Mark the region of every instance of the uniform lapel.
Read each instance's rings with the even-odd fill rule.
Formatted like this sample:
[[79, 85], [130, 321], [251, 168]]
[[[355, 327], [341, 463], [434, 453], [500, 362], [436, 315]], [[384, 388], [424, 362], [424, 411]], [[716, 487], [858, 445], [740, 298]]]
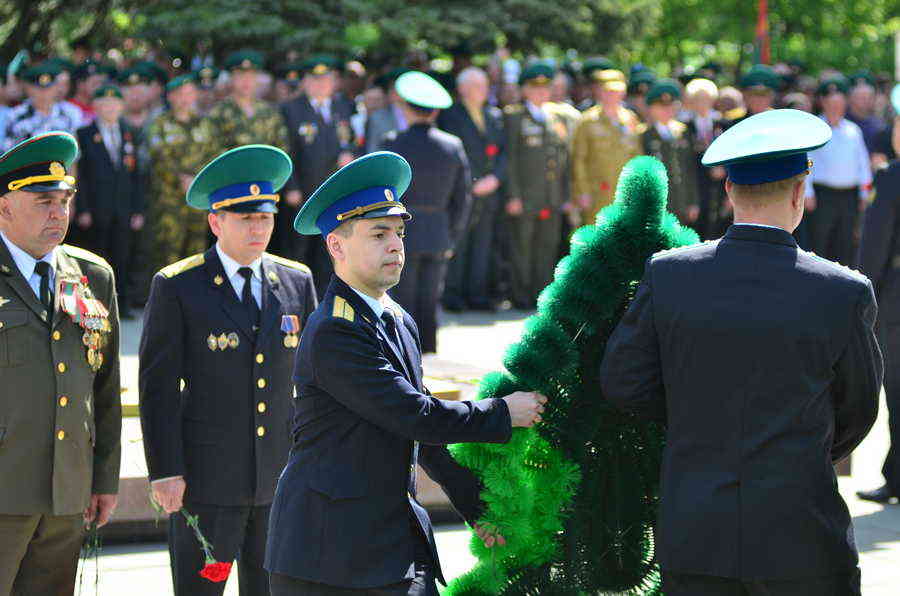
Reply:
[[255, 339], [249, 315], [244, 306], [239, 300], [214, 247], [207, 251], [205, 261], [211, 287], [213, 292], [217, 295], [221, 307], [232, 321], [237, 325], [240, 330], [252, 343]]
[[10, 286], [28, 306], [40, 319], [45, 320], [46, 315], [44, 314], [46, 310], [27, 281], [22, 275], [19, 269], [8, 250], [6, 244], [0, 239], [0, 273]]
[[389, 338], [384, 328], [384, 323], [377, 318], [371, 308], [360, 297], [357, 293], [340, 279], [335, 277], [338, 282], [335, 294], [343, 298], [354, 307], [355, 311], [374, 327], [381, 342], [383, 351], [397, 372], [401, 373], [410, 383], [415, 383], [414, 378], [408, 369], [406, 362], [396, 341]]
[[287, 296], [271, 260], [264, 254], [262, 260], [262, 270], [263, 274], [262, 287], [262, 301], [260, 331], [260, 337], [267, 337], [273, 330], [278, 322], [279, 316], [283, 311], [282, 306], [287, 300]]
[[421, 392], [423, 389], [423, 382], [421, 374], [420, 357], [419, 351], [400, 311], [395, 311], [396, 315], [398, 333], [405, 352], [407, 356], [409, 365], [412, 369], [410, 372], [414, 383], [417, 389]]

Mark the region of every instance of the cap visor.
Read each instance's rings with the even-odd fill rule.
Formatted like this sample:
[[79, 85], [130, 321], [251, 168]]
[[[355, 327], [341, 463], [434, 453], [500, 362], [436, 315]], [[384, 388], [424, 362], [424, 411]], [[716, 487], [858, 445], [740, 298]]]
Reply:
[[278, 211], [276, 204], [270, 201], [260, 201], [258, 202], [249, 202], [236, 204], [222, 209], [216, 210], [238, 213], [252, 213], [256, 212], [263, 213], [277, 213]]
[[49, 182], [38, 184], [34, 184], [23, 187], [18, 190], [21, 190], [31, 192], [48, 192], [60, 190], [72, 190], [75, 188], [64, 181], [58, 181], [56, 182]]
[[626, 91], [627, 87], [626, 83], [617, 81], [613, 82], [602, 83], [602, 87], [604, 90], [621, 92]]
[[375, 210], [358, 217], [360, 219], [372, 219], [393, 216], [401, 216], [404, 220], [408, 220], [412, 219], [412, 215], [403, 206], [396, 206]]

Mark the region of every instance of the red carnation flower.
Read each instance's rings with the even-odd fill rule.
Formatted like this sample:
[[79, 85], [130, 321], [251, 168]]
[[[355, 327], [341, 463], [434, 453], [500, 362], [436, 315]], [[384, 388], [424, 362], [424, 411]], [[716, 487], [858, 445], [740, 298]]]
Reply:
[[200, 576], [212, 582], [218, 583], [226, 581], [230, 573], [232, 563], [220, 562], [215, 562], [211, 563], [207, 563], [199, 573]]
[[610, 188], [609, 182], [603, 181], [600, 183], [600, 187], [601, 191], [608, 191]]
[[499, 152], [499, 147], [495, 144], [490, 144], [485, 147], [485, 152], [488, 157], [495, 157]]
[[547, 208], [544, 208], [540, 210], [539, 215], [539, 219], [542, 220], [547, 220], [550, 218], [551, 214], [551, 210]]

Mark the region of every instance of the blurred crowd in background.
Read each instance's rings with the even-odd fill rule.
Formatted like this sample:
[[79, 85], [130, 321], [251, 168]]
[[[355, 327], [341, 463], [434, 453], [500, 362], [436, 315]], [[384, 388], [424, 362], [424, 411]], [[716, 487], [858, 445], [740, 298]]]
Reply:
[[[807, 72], [802, 64], [756, 65], [736, 76], [712, 61], [692, 70], [675, 65], [666, 79], [640, 64], [616, 64], [600, 56], [563, 62], [538, 58], [514, 59], [503, 48], [487, 56], [456, 50], [448, 67], [438, 73], [424, 54], [399, 55], [393, 64], [370, 65], [329, 55], [267, 55], [253, 48], [220, 57], [172, 55], [157, 50], [134, 62], [110, 60], [120, 54], [79, 41], [67, 56], [20, 56], [4, 69], [0, 100], [0, 143], [4, 150], [49, 129], [75, 133], [81, 149], [77, 175], [79, 187], [68, 242], [96, 251], [110, 261], [116, 271], [121, 313], [126, 318], [146, 300], [150, 278], [160, 267], [206, 249], [212, 240], [204, 213], [186, 207], [183, 196], [198, 171], [215, 156], [238, 145], [261, 143], [283, 148], [294, 161], [294, 175], [282, 191], [271, 252], [306, 263], [313, 271], [319, 294], [325, 291], [331, 267], [320, 240], [294, 234], [291, 223], [302, 202], [332, 173], [355, 157], [380, 149], [408, 127], [402, 100], [393, 90], [393, 80], [410, 69], [429, 73], [446, 87], [457, 103], [435, 116], [433, 125], [461, 139], [471, 176], [462, 201], [411, 206], [425, 230], [406, 247], [411, 256], [426, 255], [443, 263], [433, 296], [449, 311], [533, 308], [576, 226], [592, 223], [600, 210], [613, 202], [619, 171], [631, 157], [648, 153], [664, 161], [670, 176], [669, 210], [704, 239], [720, 237], [732, 219], [723, 188], [724, 170], [700, 166], [700, 157], [715, 137], [749, 116], [768, 109], [787, 107], [819, 114], [834, 128], [833, 142], [811, 155], [814, 164], [806, 191], [807, 217], [797, 235], [800, 245], [828, 258], [853, 266], [862, 213], [871, 198], [873, 173], [895, 158], [900, 132], [889, 98], [894, 81], [876, 73]], [[428, 169], [412, 174], [428, 184]]]

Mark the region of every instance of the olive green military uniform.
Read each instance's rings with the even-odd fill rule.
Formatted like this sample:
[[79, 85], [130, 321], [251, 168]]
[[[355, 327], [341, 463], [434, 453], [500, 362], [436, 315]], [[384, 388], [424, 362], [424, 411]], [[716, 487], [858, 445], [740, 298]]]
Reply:
[[619, 174], [626, 162], [641, 153], [640, 134], [640, 120], [635, 113], [624, 107], [619, 107], [616, 119], [610, 119], [604, 112], [602, 106], [598, 105], [586, 110], [574, 132], [572, 152], [573, 194], [576, 198], [590, 194], [592, 201], [591, 207], [582, 211], [582, 221], [586, 224], [593, 224], [598, 211], [612, 203]]
[[[82, 534], [82, 513], [88, 505], [91, 494], [113, 494], [118, 493], [121, 425], [118, 316], [112, 269], [102, 258], [81, 249], [65, 245], [56, 248], [55, 307], [52, 313], [45, 308], [15, 263], [5, 242], [0, 242], [0, 385], [0, 463], [0, 594], [72, 594]], [[96, 331], [87, 330], [64, 312], [66, 300], [77, 295], [80, 302], [98, 300], [109, 313]]]
[[686, 220], [686, 213], [689, 207], [698, 206], [698, 193], [696, 165], [696, 159], [693, 149], [693, 142], [688, 133], [688, 126], [674, 119], [665, 125], [669, 133], [664, 137], [654, 124], [647, 124], [641, 138], [644, 153], [658, 158], [666, 167], [669, 177], [668, 209], [677, 216], [682, 223], [688, 225], [695, 224]]
[[524, 104], [513, 104], [504, 110], [508, 163], [507, 198], [520, 198], [523, 203], [523, 214], [509, 217], [512, 283], [511, 294], [514, 306], [526, 309], [533, 308], [538, 294], [552, 280], [553, 270], [558, 259], [563, 225], [562, 205], [570, 201], [569, 164], [570, 137], [580, 116], [577, 110], [567, 104], [546, 103], [541, 109], [544, 115], [544, 122], [535, 118]]
[[266, 144], [287, 151], [289, 147], [287, 128], [280, 110], [260, 100], [254, 103], [254, 115], [248, 116], [232, 98], [226, 98], [209, 112], [207, 119], [211, 127], [213, 144], [211, 157], [233, 148], [249, 144]]
[[150, 185], [152, 198], [149, 202], [147, 220], [151, 238], [151, 271], [156, 271], [164, 266], [196, 253], [205, 251], [208, 243], [208, 231], [205, 214], [188, 208], [184, 201], [185, 190], [182, 186], [180, 175], [187, 175], [193, 177], [212, 156], [212, 136], [210, 124], [198, 115], [185, 122], [178, 121], [170, 111], [158, 117], [149, 127], [148, 146], [150, 161]]

